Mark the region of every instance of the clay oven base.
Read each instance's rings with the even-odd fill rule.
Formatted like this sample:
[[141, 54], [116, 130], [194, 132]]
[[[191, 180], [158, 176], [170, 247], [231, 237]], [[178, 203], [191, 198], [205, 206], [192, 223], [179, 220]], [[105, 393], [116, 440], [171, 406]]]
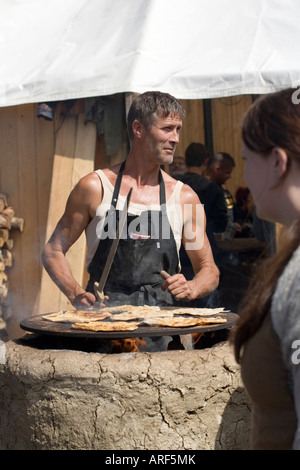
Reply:
[[220, 343], [209, 349], [144, 353], [102, 354], [70, 350], [37, 349], [14, 341], [1, 344], [0, 385], [0, 450], [71, 450], [75, 449], [104, 450], [210, 450], [249, 449], [250, 406], [240, 378], [240, 372], [227, 342]]

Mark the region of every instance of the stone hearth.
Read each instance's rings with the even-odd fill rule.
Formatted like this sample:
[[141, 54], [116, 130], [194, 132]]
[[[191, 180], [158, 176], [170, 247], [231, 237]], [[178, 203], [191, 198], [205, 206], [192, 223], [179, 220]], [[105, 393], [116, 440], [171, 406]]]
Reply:
[[248, 398], [241, 382], [239, 368], [235, 362], [228, 342], [221, 342], [210, 348], [198, 350], [179, 350], [160, 352], [143, 352], [111, 354], [65, 349], [41, 349], [21, 341], [0, 342], [0, 450], [69, 450], [76, 449], [101, 450], [210, 450], [249, 449], [250, 408]]

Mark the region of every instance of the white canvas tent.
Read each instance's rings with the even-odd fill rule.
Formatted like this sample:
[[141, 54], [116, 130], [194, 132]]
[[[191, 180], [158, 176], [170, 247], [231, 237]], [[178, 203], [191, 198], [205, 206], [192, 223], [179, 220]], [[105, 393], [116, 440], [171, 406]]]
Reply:
[[279, 88], [297, 85], [300, 78], [300, 65], [298, 47], [300, 43], [300, 0], [197, 0], [0, 0], [0, 106], [83, 98], [125, 92], [142, 92], [148, 90], [166, 91], [182, 99], [213, 98], [253, 93], [267, 93]]

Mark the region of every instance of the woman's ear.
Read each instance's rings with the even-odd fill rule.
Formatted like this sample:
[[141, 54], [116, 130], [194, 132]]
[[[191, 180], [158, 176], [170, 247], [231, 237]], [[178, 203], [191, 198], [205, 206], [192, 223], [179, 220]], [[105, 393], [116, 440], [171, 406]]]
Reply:
[[279, 147], [274, 147], [271, 152], [270, 157], [269, 155], [270, 160], [271, 170], [271, 187], [275, 187], [282, 179], [285, 175], [287, 170], [288, 164], [288, 158], [287, 154], [285, 150]]

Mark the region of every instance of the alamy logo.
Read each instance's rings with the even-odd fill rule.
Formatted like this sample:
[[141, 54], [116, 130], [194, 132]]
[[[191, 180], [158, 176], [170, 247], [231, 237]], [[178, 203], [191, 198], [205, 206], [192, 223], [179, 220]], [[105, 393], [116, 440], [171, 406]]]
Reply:
[[299, 88], [293, 92], [292, 95], [292, 100], [293, 104], [299, 104], [300, 102], [300, 88]]
[[291, 360], [294, 365], [298, 365], [300, 362], [300, 340], [294, 340], [291, 346], [292, 349], [294, 349], [296, 350], [292, 353]]
[[[204, 242], [204, 229], [205, 225], [204, 216], [204, 212], [202, 204], [195, 205], [189, 204], [185, 204], [183, 208], [183, 213], [180, 205], [175, 204], [168, 208], [168, 219], [161, 217], [157, 205], [149, 208], [150, 214], [150, 221], [147, 212], [143, 212], [129, 220], [128, 216], [120, 238], [123, 239], [153, 239], [158, 240], [161, 238], [167, 240], [171, 238], [171, 231], [172, 221], [176, 221], [181, 216], [185, 222], [184, 225], [184, 235], [186, 242], [186, 249], [189, 250], [201, 249]], [[99, 217], [99, 222], [96, 228], [97, 238], [101, 240], [108, 239], [114, 239], [116, 236], [117, 225], [116, 216], [116, 210], [110, 206], [99, 206], [97, 213]], [[104, 220], [101, 214], [106, 213]]]
[[300, 82], [299, 80], [292, 82], [292, 88], [295, 88], [295, 90], [292, 94], [291, 99], [292, 103], [298, 105], [300, 102]]

